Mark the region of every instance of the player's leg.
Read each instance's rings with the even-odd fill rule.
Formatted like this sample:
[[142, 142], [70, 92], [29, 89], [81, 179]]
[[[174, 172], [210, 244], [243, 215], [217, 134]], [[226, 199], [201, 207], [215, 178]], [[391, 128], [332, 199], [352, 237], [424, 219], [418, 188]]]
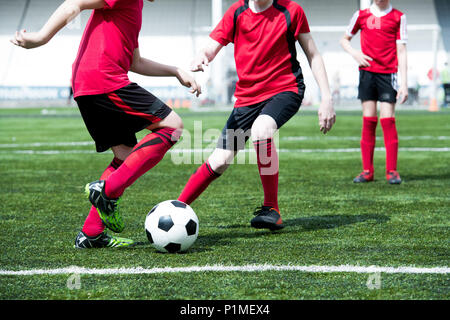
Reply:
[[167, 152], [178, 140], [181, 135], [183, 128], [183, 124], [181, 119], [173, 110], [166, 118], [148, 127], [151, 132], [144, 137], [133, 149], [128, 157], [125, 159], [124, 164], [121, 168], [109, 176], [105, 184], [105, 193], [107, 197], [112, 199], [119, 198], [127, 188], [131, 185], [141, 176], [159, 163]]
[[258, 170], [263, 188], [264, 196], [263, 205], [255, 211], [255, 216], [251, 221], [251, 226], [255, 228], [268, 228], [272, 230], [280, 229], [284, 227], [279, 209], [278, 200], [278, 188], [279, 168], [278, 157], [273, 137], [278, 128], [274, 119], [267, 115], [261, 115], [256, 119], [252, 129], [252, 139], [257, 156]]
[[374, 177], [374, 153], [376, 141], [376, 130], [378, 121], [377, 112], [377, 101], [362, 101], [363, 119], [361, 137], [360, 143], [361, 153], [362, 160], [363, 172], [354, 179], [354, 183], [361, 183], [366, 182], [373, 181]]
[[[75, 248], [89, 248], [112, 247], [122, 247], [131, 245], [135, 242], [131, 240], [108, 235], [104, 231], [105, 226], [96, 208], [92, 206], [86, 219], [82, 229], [77, 236], [75, 242]], [[102, 124], [109, 119], [108, 115], [103, 114], [101, 110], [101, 102], [102, 98], [98, 96], [85, 96], [76, 99], [79, 108], [88, 130], [96, 143], [97, 151], [102, 152], [109, 148], [109, 139], [106, 135], [102, 134], [103, 130]], [[102, 174], [101, 179], [105, 179], [121, 165], [132, 148], [126, 145], [113, 146], [114, 159]], [[129, 145], [133, 145], [133, 141], [121, 140]], [[102, 115], [104, 116], [103, 121], [99, 121]]]
[[223, 174], [232, 162], [238, 151], [227, 150], [216, 148], [205, 163], [202, 164], [191, 176], [177, 200], [190, 204], [195, 200], [203, 193], [212, 182]]
[[378, 120], [377, 113], [377, 108], [378, 92], [376, 86], [374, 75], [373, 73], [362, 70], [360, 72], [360, 81], [358, 98], [362, 101], [363, 119], [360, 145], [363, 170], [353, 181], [355, 183], [361, 183], [373, 181], [374, 177], [374, 154], [376, 139], [376, 129]]
[[298, 112], [303, 98], [303, 94], [300, 95], [292, 92], [283, 92], [272, 97], [266, 104], [258, 117], [254, 122], [251, 129], [252, 139], [257, 156], [258, 170], [262, 184], [264, 193], [264, 199], [262, 207], [255, 212], [256, 217], [251, 220], [252, 227], [259, 228], [267, 228], [273, 230], [280, 229], [284, 227], [281, 217], [278, 202], [279, 162], [276, 147], [273, 138], [278, 129], [280, 128]]
[[402, 181], [397, 171], [398, 147], [398, 137], [396, 125], [395, 110], [397, 91], [397, 74], [378, 74], [376, 78], [377, 82], [377, 88], [379, 92], [380, 110], [380, 122], [382, 127], [386, 152], [386, 178], [390, 184], [400, 184]]
[[216, 148], [206, 162], [193, 173], [179, 196], [178, 200], [190, 204], [201, 195], [214, 180], [223, 174], [232, 162], [238, 151], [245, 148], [245, 144], [250, 135], [250, 128], [260, 112], [262, 105], [253, 105], [255, 106], [234, 108], [226, 124], [223, 129]]
[[[147, 91], [135, 84], [131, 84], [110, 94], [102, 95], [97, 102], [100, 121], [96, 128], [97, 136], [96, 144], [98, 151], [104, 151], [110, 148], [119, 153], [118, 149], [114, 147], [123, 144], [129, 147], [133, 147], [130, 154], [125, 159], [124, 163], [104, 180], [99, 180], [86, 185], [86, 191], [92, 204], [97, 208], [103, 221], [108, 228], [116, 232], [121, 232], [124, 226], [118, 207], [119, 198], [127, 187], [131, 185], [135, 180], [158, 163], [177, 140], [178, 135], [182, 128], [182, 120], [169, 107]], [[135, 133], [149, 127], [153, 131], [137, 143]]]
[[[104, 231], [105, 226], [95, 206], [92, 205], [88, 215], [85, 221], [83, 226], [82, 231], [86, 236], [91, 237], [96, 237]], [[115, 155], [113, 160], [106, 169], [101, 176], [99, 180], [104, 180], [122, 164], [125, 158], [119, 158]], [[130, 147], [124, 146], [128, 149]]]
[[386, 150], [386, 178], [390, 184], [400, 184], [402, 181], [399, 174], [397, 170], [398, 152], [398, 144], [399, 146], [398, 135], [396, 126], [395, 109], [395, 103], [381, 102], [380, 105], [380, 121], [383, 131], [385, 148]]

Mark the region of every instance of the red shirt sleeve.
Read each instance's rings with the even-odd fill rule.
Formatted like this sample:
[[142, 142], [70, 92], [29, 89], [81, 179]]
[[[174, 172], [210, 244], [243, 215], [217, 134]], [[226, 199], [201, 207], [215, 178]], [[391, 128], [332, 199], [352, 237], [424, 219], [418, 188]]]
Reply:
[[291, 19], [291, 29], [294, 33], [295, 38], [297, 38], [300, 34], [305, 33], [309, 33], [310, 31], [309, 24], [306, 16], [303, 9], [300, 5], [295, 5], [293, 9], [293, 11]]
[[218, 42], [224, 46], [228, 45], [230, 42], [234, 42], [234, 14], [237, 9], [233, 4], [226, 12], [222, 19], [211, 33], [210, 37]]
[[347, 29], [347, 32], [346, 32], [348, 36], [353, 37], [361, 28], [360, 16], [360, 12], [358, 9], [352, 17], [350, 21], [350, 23]]

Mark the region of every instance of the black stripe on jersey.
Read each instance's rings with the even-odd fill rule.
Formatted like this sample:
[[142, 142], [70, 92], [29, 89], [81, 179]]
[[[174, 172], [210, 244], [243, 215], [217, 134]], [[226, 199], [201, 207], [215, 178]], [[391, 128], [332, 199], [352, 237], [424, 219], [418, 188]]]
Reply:
[[249, 3], [248, 5], [249, 0], [245, 0], [244, 3], [245, 4], [237, 9], [236, 10], [234, 14], [234, 18], [233, 35], [233, 42], [234, 42], [237, 29], [237, 20], [240, 14], [241, 14], [248, 9], [249, 9]]
[[294, 34], [291, 30], [292, 21], [290, 13], [287, 8], [279, 4], [278, 5], [278, 0], [274, 0], [273, 6], [278, 10], [283, 13], [286, 19], [287, 27], [287, 38], [289, 50], [291, 57], [292, 71], [296, 79], [298, 85], [299, 91], [301, 95], [305, 88], [303, 75], [302, 70], [300, 64], [297, 59], [296, 41]]

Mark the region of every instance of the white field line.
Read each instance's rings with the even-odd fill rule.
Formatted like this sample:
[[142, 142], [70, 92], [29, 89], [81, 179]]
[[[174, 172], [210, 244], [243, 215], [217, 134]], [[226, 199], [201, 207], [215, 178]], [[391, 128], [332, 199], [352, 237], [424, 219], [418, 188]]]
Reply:
[[[21, 144], [17, 143], [4, 144], [0, 144], [0, 148], [18, 148], [41, 147], [55, 147], [78, 146], [89, 146], [94, 145], [94, 141], [80, 141], [78, 142], [45, 142], [25, 143]], [[283, 141], [312, 141], [321, 140], [325, 141], [329, 140], [338, 141], [357, 141], [361, 140], [361, 136], [346, 136], [342, 137], [332, 136], [288, 136], [280, 138]], [[441, 141], [450, 140], [450, 136], [400, 136], [399, 140], [403, 141], [410, 140], [435, 140]], [[377, 140], [383, 140], [383, 137], [377, 137]], [[204, 140], [204, 142], [214, 142], [211, 140]]]
[[62, 146], [60, 147], [73, 146], [89, 146], [94, 145], [94, 141], [84, 141], [82, 142], [38, 142], [34, 143], [14, 144], [0, 144], [0, 148], [15, 148], [34, 147], [55, 147]]
[[[283, 137], [279, 140], [290, 141], [305, 141], [318, 140], [331, 141], [329, 140], [338, 141], [360, 141], [362, 136], [341, 136], [343, 137], [335, 136], [286, 136], [288, 137]], [[450, 140], [450, 136], [399, 136], [399, 141], [422, 140], [430, 140], [441, 141]], [[376, 137], [376, 141], [377, 140], [383, 141], [384, 137]]]
[[[0, 150], [0, 154], [17, 154], [40, 155], [48, 155], [71, 154], [96, 154], [96, 150]], [[278, 153], [359, 153], [361, 148], [336, 148], [334, 149], [278, 149]], [[446, 148], [410, 147], [399, 148], [399, 152], [450, 152], [450, 148]], [[209, 148], [201, 149], [180, 149], [174, 148], [169, 151], [169, 153], [183, 154], [204, 153], [211, 153], [214, 149]], [[246, 149], [241, 152], [250, 153], [254, 152], [253, 149]], [[377, 151], [385, 151], [385, 148], [381, 147], [374, 149]]]
[[10, 270], [0, 270], [0, 276], [22, 276], [45, 275], [77, 274], [94, 275], [130, 275], [153, 274], [178, 273], [224, 272], [247, 272], [284, 271], [293, 271], [309, 273], [358, 273], [367, 274], [378, 273], [401, 274], [450, 274], [450, 267], [432, 267], [426, 268], [406, 266], [396, 267], [370, 266], [354, 266], [350, 265], [330, 266], [320, 266], [316, 265], [306, 266], [284, 265], [265, 265], [224, 266], [222, 265], [182, 267], [146, 268], [139, 267], [133, 268], [114, 268], [106, 269], [86, 268], [73, 266], [65, 268], [53, 269], [39, 269], [14, 271]]

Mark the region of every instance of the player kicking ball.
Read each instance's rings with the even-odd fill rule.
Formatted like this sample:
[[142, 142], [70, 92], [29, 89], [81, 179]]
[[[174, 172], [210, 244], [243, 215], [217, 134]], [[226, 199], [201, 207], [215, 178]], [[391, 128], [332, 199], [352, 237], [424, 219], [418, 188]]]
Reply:
[[[391, 184], [400, 184], [402, 181], [397, 170], [398, 146], [398, 139], [395, 116], [395, 108], [397, 100], [401, 103], [405, 103], [408, 97], [407, 74], [407, 52], [406, 48], [407, 36], [406, 16], [401, 12], [393, 8], [389, 0], [376, 0], [367, 10], [359, 10], [354, 14], [347, 31], [341, 41], [342, 47], [359, 63], [360, 71], [359, 98], [362, 102], [363, 116], [361, 147], [363, 170], [353, 181], [357, 183], [369, 182], [374, 180], [374, 168], [373, 161], [376, 138], [376, 129], [378, 121], [377, 110], [377, 101], [380, 105], [380, 122], [383, 130], [386, 153], [386, 179]], [[361, 30], [361, 52], [351, 47], [350, 41], [359, 30]], [[401, 76], [401, 86], [397, 92], [397, 74], [399, 67]]]
[[[78, 55], [73, 65], [72, 84], [75, 99], [87, 128], [95, 142], [97, 152], [103, 152], [111, 148], [115, 158], [103, 173], [99, 181], [92, 182], [85, 187], [92, 205], [91, 209], [82, 229], [77, 236], [75, 242], [75, 248], [123, 247], [133, 245], [132, 240], [109, 235], [104, 231], [106, 227], [115, 232], [121, 232], [124, 228], [123, 220], [118, 206], [119, 200], [126, 188], [162, 160], [165, 154], [179, 138], [183, 125], [181, 118], [160, 100], [144, 89], [129, 80], [127, 75], [129, 71], [148, 76], [172, 76], [177, 78], [183, 86], [191, 87], [191, 92], [197, 95], [201, 94], [201, 89], [189, 74], [175, 67], [162, 64], [140, 57], [138, 38], [142, 22], [143, 0], [66, 0], [54, 13], [42, 29], [38, 33], [17, 32], [12, 42], [16, 45], [29, 49], [44, 45], [60, 30], [83, 10], [94, 9], [87, 25], [79, 48]], [[138, 144], [135, 133], [144, 129], [151, 130]]]
[[298, 40], [307, 57], [313, 73], [321, 91], [322, 98], [319, 114], [320, 130], [326, 134], [335, 122], [336, 117], [332, 102], [327, 75], [322, 58], [312, 38], [306, 16], [301, 6], [291, 0], [242, 0], [236, 2], [228, 9], [223, 18], [210, 35], [209, 43], [197, 56], [194, 62], [192, 71], [202, 71], [215, 57], [222, 48], [230, 43], [234, 43], [236, 68], [239, 79], [235, 90], [236, 103], [219, 139], [217, 147], [206, 161], [190, 178], [178, 199], [189, 205], [218, 177], [228, 168], [238, 151], [245, 148], [245, 143], [251, 134], [256, 153], [259, 172], [264, 192], [264, 201], [262, 207], [257, 210], [251, 222], [251, 227], [275, 230], [284, 228], [278, 205], [278, 158], [276, 148], [272, 139], [275, 132], [297, 113], [301, 105], [305, 89], [301, 67], [297, 59], [296, 44]]

